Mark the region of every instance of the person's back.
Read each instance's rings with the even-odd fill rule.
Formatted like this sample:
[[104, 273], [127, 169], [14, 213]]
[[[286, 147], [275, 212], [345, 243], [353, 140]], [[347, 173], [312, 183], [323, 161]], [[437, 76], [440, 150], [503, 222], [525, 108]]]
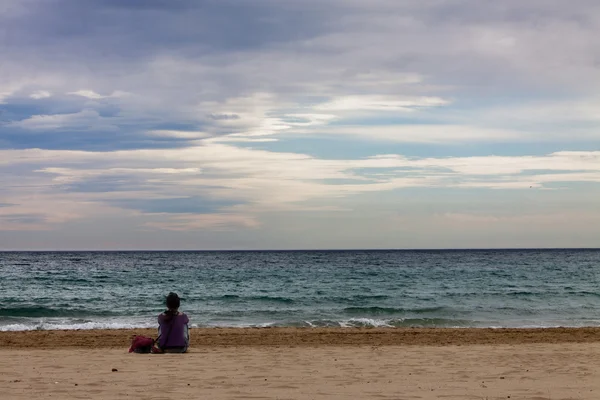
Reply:
[[167, 297], [166, 304], [168, 310], [158, 316], [159, 332], [159, 337], [157, 343], [157, 347], [164, 352], [186, 352], [189, 345], [189, 329], [188, 327], [189, 319], [186, 314], [178, 311], [180, 304], [180, 299], [176, 293], [170, 293]]

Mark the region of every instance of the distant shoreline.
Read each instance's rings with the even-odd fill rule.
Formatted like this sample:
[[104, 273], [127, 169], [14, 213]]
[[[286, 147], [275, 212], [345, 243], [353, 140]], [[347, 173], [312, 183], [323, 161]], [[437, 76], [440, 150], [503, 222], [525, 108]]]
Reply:
[[[502, 345], [545, 343], [589, 343], [600, 342], [600, 327], [587, 327], [583, 328], [398, 328], [196, 328], [191, 331], [191, 347], [262, 346], [427, 346]], [[77, 330], [0, 332], [0, 349], [29, 348], [45, 349], [62, 348], [127, 348], [133, 335], [143, 335], [156, 337], [156, 329], [119, 329], [115, 330]]]

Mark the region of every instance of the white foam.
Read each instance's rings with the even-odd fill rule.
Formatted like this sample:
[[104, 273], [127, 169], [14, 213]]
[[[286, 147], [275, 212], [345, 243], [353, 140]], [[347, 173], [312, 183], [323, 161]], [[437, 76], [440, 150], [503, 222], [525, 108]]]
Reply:
[[158, 325], [154, 322], [143, 322], [139, 321], [135, 323], [119, 321], [88, 321], [79, 323], [62, 321], [39, 321], [37, 322], [28, 324], [26, 323], [21, 323], [9, 324], [0, 326], [0, 331], [21, 331], [44, 330], [84, 330], [107, 329], [127, 329], [150, 328], [154, 328]]
[[[157, 328], [157, 323], [154, 318], [121, 319], [117, 318], [92, 321], [88, 320], [48, 319], [35, 319], [10, 323], [0, 324], [0, 331], [62, 330], [85, 330], [108, 329], [132, 329]], [[581, 327], [600, 326], [600, 320], [591, 320], [581, 323], [564, 323], [560, 321], [542, 321], [533, 324], [520, 321], [508, 321], [504, 324], [500, 323], [483, 324], [479, 323], [471, 326], [452, 326], [456, 328], [467, 328], [476, 326], [482, 328], [543, 328], [566, 327]], [[323, 321], [326, 325], [321, 324], [319, 320], [306, 320], [302, 322], [308, 327], [337, 326], [344, 328], [351, 328], [359, 326], [376, 327], [393, 327], [398, 320], [390, 320], [366, 318], [351, 318], [338, 321], [331, 320]], [[287, 325], [274, 322], [257, 322], [207, 321], [191, 324], [191, 328], [202, 328], [209, 327], [214, 328], [221, 327], [238, 328], [283, 326]]]
[[0, 331], [24, 331], [35, 330], [36, 328], [29, 325], [21, 324], [12, 324], [10, 325], [0, 326]]
[[394, 326], [390, 324], [390, 321], [367, 318], [351, 318], [351, 319], [339, 322], [341, 327], [354, 327], [358, 325], [362, 326], [381, 327], [390, 327]]

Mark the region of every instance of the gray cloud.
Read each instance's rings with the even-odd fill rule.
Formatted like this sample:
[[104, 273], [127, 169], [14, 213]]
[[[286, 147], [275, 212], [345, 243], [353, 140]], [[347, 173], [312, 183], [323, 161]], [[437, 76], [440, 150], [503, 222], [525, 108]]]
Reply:
[[37, 214], [10, 214], [6, 215], [0, 215], [0, 221], [4, 221], [6, 223], [13, 223], [22, 225], [39, 224], [46, 222], [47, 218], [43, 215]]
[[[255, 2], [225, 1], [128, 2], [100, 1], [87, 4], [71, 0], [35, 1], [26, 13], [4, 19], [5, 38], [3, 46], [16, 56], [43, 58], [58, 67], [81, 70], [82, 65], [95, 75], [114, 75], [116, 68], [136, 69], [159, 56], [188, 60], [197, 66], [196, 70], [179, 71], [190, 73], [209, 72], [206, 77], [216, 79], [224, 86], [264, 88], [265, 80], [253, 66], [262, 59], [272, 66], [262, 65], [272, 84], [284, 84], [278, 80], [286, 78], [292, 86], [294, 81], [305, 82], [309, 76], [317, 79], [328, 69], [364, 71], [373, 70], [406, 70], [426, 73], [447, 85], [447, 79], [483, 84], [497, 81], [498, 72], [515, 73], [515, 63], [535, 63], [542, 66], [542, 59], [536, 63], [536, 54], [512, 54], [511, 60], [495, 52], [496, 42], [511, 37], [526, 50], [539, 46], [537, 53], [543, 52], [545, 56], [560, 58], [594, 48], [597, 41], [593, 33], [598, 27], [596, 1], [582, 1], [568, 4], [562, 1], [527, 2], [507, 1], [496, 3], [469, 1], [396, 2], [378, 1], [364, 3], [340, 1], [302, 2], [259, 1]], [[571, 41], [585, 37], [577, 48], [570, 48]], [[544, 43], [549, 34], [557, 38], [550, 43]], [[235, 71], [250, 73], [236, 78]], [[227, 67], [219, 72], [209, 67]], [[338, 83], [343, 84], [342, 75], [337, 75]], [[211, 82], [192, 82], [211, 86]], [[585, 61], [574, 59], [576, 65]]]
[[217, 120], [235, 120], [240, 119], [240, 116], [236, 114], [210, 114], [209, 117], [210, 119]]
[[[158, 50], [191, 55], [203, 55], [214, 51], [219, 52], [240, 50], [317, 36], [325, 24], [324, 18], [315, 11], [303, 7], [277, 6], [269, 2], [214, 1], [133, 1], [123, 2], [104, 0], [85, 3], [74, 0], [33, 1], [26, 13], [5, 17], [5, 31], [21, 33], [11, 38], [10, 46], [33, 46], [43, 49], [70, 49], [79, 51], [79, 56], [95, 55], [99, 58], [138, 57], [152, 56]], [[306, 21], [311, 21], [310, 29], [306, 29]]]
[[[470, 0], [440, 1], [328, 1], [284, 2], [263, 0], [251, 3], [236, 1], [121, 2], [106, 0], [85, 4], [75, 0], [28, 1], [27, 7], [1, 12], [2, 48], [8, 62], [0, 66], [0, 88], [25, 105], [46, 107], [35, 115], [62, 113], [57, 104], [70, 104], [63, 113], [102, 112], [108, 109], [111, 114], [105, 119], [85, 121], [90, 125], [104, 124], [103, 131], [114, 126], [141, 141], [146, 129], [174, 129], [194, 130], [221, 135], [254, 130], [261, 126], [240, 118], [238, 109], [228, 110], [231, 101], [261, 93], [272, 94], [264, 113], [286, 113], [343, 95], [433, 95], [458, 99], [465, 105], [490, 103], [490, 95], [512, 102], [538, 98], [554, 91], [567, 99], [590, 95], [598, 88], [599, 39], [595, 33], [600, 27], [598, 5], [590, 0], [566, 4], [561, 1], [502, 2], [493, 3]], [[105, 97], [118, 90], [131, 95], [118, 98], [90, 99], [66, 99], [64, 94], [89, 89]], [[440, 112], [432, 117], [444, 119], [457, 115], [464, 121], [473, 120], [473, 115]], [[37, 100], [30, 96], [39, 89], [54, 93], [53, 98]], [[11, 132], [11, 142], [20, 136]]]

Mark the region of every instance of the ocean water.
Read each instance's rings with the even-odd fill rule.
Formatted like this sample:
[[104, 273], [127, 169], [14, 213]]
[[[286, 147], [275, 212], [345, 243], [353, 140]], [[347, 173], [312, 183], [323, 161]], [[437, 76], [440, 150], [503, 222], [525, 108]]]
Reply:
[[182, 296], [182, 307], [195, 327], [292, 326], [312, 327], [326, 326], [505, 327], [600, 326], [600, 250], [459, 250], [453, 251], [294, 251], [216, 252], [0, 252], [0, 330], [128, 328], [135, 327], [155, 327], [157, 314], [163, 310], [164, 297], [171, 290]]

